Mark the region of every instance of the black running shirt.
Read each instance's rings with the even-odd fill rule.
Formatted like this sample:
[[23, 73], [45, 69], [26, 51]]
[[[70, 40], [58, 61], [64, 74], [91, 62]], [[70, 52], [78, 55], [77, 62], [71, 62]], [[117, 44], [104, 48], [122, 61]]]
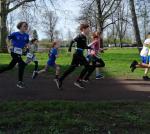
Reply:
[[77, 47], [76, 45], [77, 49], [80, 49], [84, 49], [82, 50], [87, 49], [91, 48], [87, 46], [87, 40], [86, 36], [81, 33], [82, 34], [80, 34], [77, 36], [71, 41], [69, 49], [71, 50], [72, 46], [76, 41], [77, 45]]

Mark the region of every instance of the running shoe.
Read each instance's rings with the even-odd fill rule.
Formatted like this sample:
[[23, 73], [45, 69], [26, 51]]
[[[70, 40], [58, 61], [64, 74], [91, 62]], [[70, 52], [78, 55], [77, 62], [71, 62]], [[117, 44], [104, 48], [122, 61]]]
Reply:
[[25, 84], [21, 81], [20, 80], [17, 84], [17, 87], [23, 89], [21, 88], [25, 88]]
[[138, 65], [138, 63], [135, 59], [131, 64], [130, 66], [131, 70], [131, 72], [134, 72], [135, 68], [136, 70], [136, 65]]
[[143, 80], [146, 81], [150, 81], [150, 78], [147, 76], [143, 76]]
[[96, 76], [96, 80], [103, 79], [104, 79], [104, 75], [100, 74]]
[[58, 89], [62, 89], [62, 80], [60, 79], [54, 79], [54, 83], [55, 82]]
[[74, 85], [78, 87], [83, 89], [84, 88], [85, 88], [82, 82], [83, 81], [77, 81], [73, 83], [75, 84]]
[[36, 71], [34, 71], [32, 75], [32, 79], [34, 79], [38, 76], [38, 72]]
[[83, 79], [82, 82], [87, 83], [89, 82], [89, 79]]

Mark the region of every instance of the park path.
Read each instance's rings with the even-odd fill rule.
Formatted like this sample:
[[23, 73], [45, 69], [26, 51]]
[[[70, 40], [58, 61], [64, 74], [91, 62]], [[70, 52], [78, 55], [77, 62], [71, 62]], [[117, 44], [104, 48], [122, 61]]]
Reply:
[[85, 101], [115, 101], [121, 100], [132, 101], [130, 100], [137, 101], [149, 101], [150, 99], [150, 81], [146, 82], [141, 80], [131, 80], [115, 79], [93, 80], [89, 83], [86, 85], [86, 89], [85, 90], [81, 89], [78, 88], [73, 85], [73, 80], [75, 80], [71, 77], [65, 80], [64, 85], [64, 89], [63, 91], [59, 91], [56, 87], [55, 83], [53, 81], [52, 76], [49, 77], [45, 75], [39, 76], [36, 80], [32, 80], [29, 76], [25, 76], [25, 81], [27, 85], [28, 86], [24, 89], [19, 89], [15, 86], [16, 82], [17, 76], [13, 73], [5, 73], [0, 75], [0, 99], [1, 101], [10, 100], [64, 100]]

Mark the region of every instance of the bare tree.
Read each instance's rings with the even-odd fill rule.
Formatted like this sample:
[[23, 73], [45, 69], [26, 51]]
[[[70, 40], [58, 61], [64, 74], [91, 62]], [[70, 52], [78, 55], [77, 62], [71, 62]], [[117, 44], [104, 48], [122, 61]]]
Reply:
[[15, 10], [21, 6], [27, 3], [33, 2], [36, 0], [1, 0], [0, 3], [1, 8], [0, 9], [0, 16], [1, 20], [0, 18], [1, 24], [1, 28], [0, 26], [1, 34], [1, 38], [0, 43], [2, 51], [7, 52], [6, 41], [7, 36], [8, 32], [7, 27], [7, 17], [9, 13]]
[[51, 11], [47, 11], [49, 10], [45, 11], [45, 13], [43, 13], [42, 26], [43, 24], [43, 32], [49, 37], [51, 42], [54, 40], [54, 34], [56, 26], [58, 21], [58, 16], [54, 13], [56, 12]]
[[120, 47], [122, 47], [122, 43], [124, 43], [122, 41], [125, 35], [127, 30], [128, 18], [129, 17], [128, 14], [128, 10], [125, 9], [127, 9], [125, 4], [126, 3], [122, 2], [117, 10], [116, 14], [118, 22], [117, 20], [115, 24], [116, 28], [117, 32], [118, 30], [118, 34], [120, 42]]
[[129, 3], [131, 12], [132, 20], [134, 31], [136, 43], [139, 47], [143, 45], [141, 39], [139, 28], [138, 24], [137, 17], [135, 9], [134, 0], [129, 0]]
[[[94, 13], [95, 15], [94, 17], [96, 21], [95, 20], [96, 24], [95, 22], [96, 25], [95, 26], [99, 32], [103, 35], [103, 33], [104, 29], [108, 27], [108, 26], [113, 24], [118, 20], [114, 20], [114, 22], [111, 21], [111, 15], [117, 11], [117, 9], [119, 6], [122, 0], [87, 0], [89, 1], [85, 0], [84, 1], [83, 7], [86, 7], [83, 9], [87, 8], [88, 13]], [[103, 44], [102, 45], [103, 47]]]
[[137, 17], [140, 22], [142, 22], [142, 24], [139, 23], [140, 26], [144, 28], [142, 28], [140, 29], [141, 33], [142, 33], [144, 38], [142, 39], [145, 39], [148, 32], [149, 32], [148, 29], [150, 22], [150, 15], [149, 14], [150, 10], [149, 5], [150, 7], [150, 1], [148, 0], [141, 0], [143, 1], [139, 0], [137, 2], [136, 0], [136, 4], [135, 8], [136, 6], [136, 11]]
[[[21, 7], [25, 8], [26, 7], [30, 4], [34, 2], [34, 5], [36, 1], [39, 1], [37, 0], [0, 0], [0, 33], [1, 31], [0, 36], [1, 34], [0, 39], [0, 48], [1, 48], [3, 52], [7, 52], [7, 50], [6, 39], [8, 34], [7, 23], [8, 14], [12, 12]], [[53, 0], [50, 0], [46, 1], [47, 2], [49, 1], [50, 3], [50, 4], [54, 6]], [[38, 2], [43, 3], [44, 3], [45, 0], [41, 0]], [[27, 13], [27, 10], [26, 11]]]

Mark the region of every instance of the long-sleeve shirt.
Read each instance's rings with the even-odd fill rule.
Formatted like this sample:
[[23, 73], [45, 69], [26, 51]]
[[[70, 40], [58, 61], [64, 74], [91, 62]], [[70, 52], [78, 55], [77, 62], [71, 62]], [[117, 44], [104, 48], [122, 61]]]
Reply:
[[77, 51], [82, 51], [82, 54], [84, 49], [89, 49], [91, 48], [87, 46], [87, 39], [85, 35], [81, 33], [82, 34], [80, 34], [77, 36], [71, 41], [69, 49], [71, 49], [73, 44], [76, 42], [77, 44], [76, 48], [77, 46]]
[[32, 54], [36, 53], [38, 50], [38, 46], [33, 44], [31, 44], [30, 47], [29, 52]]

